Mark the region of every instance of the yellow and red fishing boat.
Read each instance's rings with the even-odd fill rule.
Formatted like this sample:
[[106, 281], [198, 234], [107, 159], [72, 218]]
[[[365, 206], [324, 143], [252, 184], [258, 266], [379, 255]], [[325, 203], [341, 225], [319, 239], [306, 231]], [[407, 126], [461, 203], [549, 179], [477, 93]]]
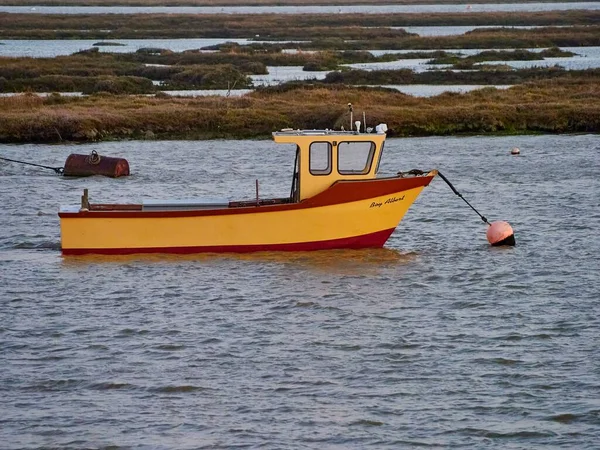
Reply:
[[381, 124], [372, 132], [317, 130], [283, 130], [273, 133], [274, 142], [296, 144], [296, 156], [290, 197], [259, 199], [257, 190], [256, 199], [236, 201], [204, 201], [200, 199], [169, 201], [152, 200], [136, 204], [89, 204], [86, 190], [80, 205], [60, 208], [62, 253], [66, 255], [97, 254], [232, 252], [277, 251], [299, 251], [348, 248], [352, 249], [382, 247], [424, 187], [428, 185], [438, 172], [432, 171], [419, 175], [400, 174], [378, 179], [377, 174], [385, 140], [387, 127]]

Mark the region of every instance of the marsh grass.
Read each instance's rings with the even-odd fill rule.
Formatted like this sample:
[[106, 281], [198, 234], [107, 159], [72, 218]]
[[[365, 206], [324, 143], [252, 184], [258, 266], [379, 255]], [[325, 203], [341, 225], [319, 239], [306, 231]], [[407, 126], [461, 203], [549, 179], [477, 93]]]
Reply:
[[500, 65], [500, 67], [488, 67], [487, 70], [467, 71], [439, 70], [416, 73], [408, 69], [371, 71], [357, 70], [336, 71], [327, 74], [322, 83], [327, 84], [370, 85], [417, 84], [467, 85], [471, 84], [480, 85], [514, 85], [532, 81], [556, 79], [560, 78], [564, 80], [575, 79], [594, 81], [600, 84], [600, 69], [595, 69], [568, 71], [559, 67], [543, 68], [533, 68], [513, 70]]
[[[91, 93], [105, 91], [118, 94], [154, 93], [158, 89], [212, 89], [247, 88], [251, 86], [250, 74], [267, 74], [267, 66], [302, 66], [314, 70], [330, 70], [349, 63], [387, 61], [399, 58], [398, 54], [376, 57], [368, 52], [337, 52], [327, 51], [314, 53], [302, 52], [296, 54], [262, 51], [244, 51], [232, 45], [224, 52], [210, 53], [191, 51], [178, 53], [161, 49], [141, 49], [134, 53], [101, 53], [95, 48], [79, 52], [73, 55], [50, 58], [18, 58], [0, 57], [0, 92], [21, 92], [25, 91], [46, 92], [58, 91]], [[160, 87], [154, 86], [153, 81], [160, 81]]]
[[[335, 69], [341, 64], [395, 59], [401, 56], [372, 57], [371, 53], [347, 50], [383, 49], [510, 48], [600, 45], [600, 10], [534, 13], [420, 14], [335, 14], [286, 16], [270, 14], [253, 16], [156, 14], [124, 15], [49, 15], [0, 13], [0, 38], [33, 39], [219, 38], [247, 38], [251, 36], [274, 43], [245, 46], [225, 45], [216, 53], [193, 51], [177, 53], [169, 50], [149, 48], [130, 54], [99, 52], [97, 47], [69, 56], [53, 58], [0, 58], [0, 90], [5, 92], [31, 90], [58, 91], [81, 91], [93, 94], [88, 97], [74, 98], [53, 94], [45, 98], [30, 94], [0, 99], [0, 142], [42, 142], [142, 138], [150, 134], [159, 138], [262, 138], [279, 128], [338, 128], [347, 122], [347, 102], [367, 112], [371, 123], [387, 122], [391, 136], [475, 133], [596, 132], [600, 131], [599, 70], [567, 72], [558, 68], [511, 70], [488, 66], [472, 72], [435, 71], [417, 74], [407, 70], [370, 72], [350, 70], [332, 72], [323, 83], [297, 83], [260, 90], [240, 98], [173, 98], [165, 95], [147, 96], [121, 94], [156, 92], [152, 81], [162, 81], [163, 87], [182, 89], [248, 87], [249, 74], [266, 73], [266, 66], [298, 65], [312, 70]], [[444, 94], [431, 98], [414, 98], [392, 90], [347, 86], [354, 84], [407, 84], [412, 83], [459, 84], [521, 84], [505, 91], [488, 88], [466, 94]], [[422, 25], [543, 25], [548, 27], [535, 30], [498, 29], [476, 30], [461, 36], [421, 37], [388, 27], [417, 26]], [[316, 53], [300, 51], [295, 54], [282, 53], [280, 40], [307, 41], [291, 44], [298, 49], [320, 50]], [[457, 64], [473, 65], [473, 60], [465, 59]], [[485, 58], [505, 56], [497, 52]], [[430, 57], [449, 57], [439, 52]]]
[[428, 62], [428, 64], [453, 64], [454, 68], [461, 69], [472, 67], [475, 63], [491, 61], [524, 61], [543, 60], [548, 57], [571, 57], [576, 55], [575, 53], [562, 50], [556, 46], [539, 52], [534, 52], [522, 49], [516, 50], [494, 51], [495, 50], [483, 51], [474, 55], [465, 56], [461, 55], [445, 53], [435, 57]]
[[408, 35], [402, 30], [392, 30], [387, 27], [425, 26], [478, 25], [512, 26], [523, 25], [552, 26], [578, 25], [597, 25], [600, 21], [600, 11], [583, 10], [525, 13], [506, 13], [502, 12], [469, 14], [459, 13], [365, 14], [301, 14], [293, 16], [293, 21], [289, 15], [259, 14], [250, 16], [233, 14], [130, 14], [53, 15], [0, 13], [0, 39], [99, 39], [152, 38], [249, 38], [259, 35], [259, 39], [287, 39], [310, 40], [338, 37], [344, 39], [395, 39]]
[[149, 130], [159, 138], [267, 138], [272, 131], [283, 128], [337, 128], [347, 123], [347, 103], [351, 102], [358, 111], [365, 110], [372, 123], [387, 122], [391, 136], [424, 135], [443, 135], [467, 133], [600, 132], [600, 84], [596, 80], [572, 77], [538, 81], [503, 90], [489, 88], [464, 94], [444, 94], [430, 98], [415, 98], [392, 90], [334, 86], [292, 86], [261, 90], [240, 98], [167, 98], [103, 95], [57, 101], [58, 97], [42, 99], [27, 95], [10, 98], [0, 98], [0, 142], [53, 142], [59, 136], [65, 140], [83, 140], [143, 138]]
[[[88, 6], [245, 6], [286, 5], [351, 5], [360, 4], [360, 5], [371, 4], [461, 4], [456, 0], [17, 0], [0, 0], [0, 5], [12, 5], [37, 6], [41, 5], [48, 6], [63, 6], [67, 5]], [[495, 0], [474, 0], [469, 3], [476, 4], [495, 3]], [[547, 0], [548, 2], [557, 1], [568, 2], [575, 2], [581, 0]], [[508, 0], [504, 3], [517, 3], [519, 0]]]

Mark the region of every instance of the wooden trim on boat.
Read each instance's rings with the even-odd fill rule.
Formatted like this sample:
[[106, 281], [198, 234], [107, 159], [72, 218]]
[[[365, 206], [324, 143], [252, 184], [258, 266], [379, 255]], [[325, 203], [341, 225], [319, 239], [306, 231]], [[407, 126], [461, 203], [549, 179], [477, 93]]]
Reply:
[[142, 211], [142, 204], [90, 204], [90, 211]]

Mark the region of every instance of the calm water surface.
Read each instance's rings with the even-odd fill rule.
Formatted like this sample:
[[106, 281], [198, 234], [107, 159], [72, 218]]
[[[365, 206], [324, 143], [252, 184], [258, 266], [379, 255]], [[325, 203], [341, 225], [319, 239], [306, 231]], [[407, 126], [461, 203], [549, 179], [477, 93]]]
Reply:
[[312, 80], [323, 80], [330, 71], [304, 71], [302, 66], [267, 66], [268, 74], [250, 75], [254, 86], [272, 86], [291, 81]]
[[394, 89], [409, 95], [417, 97], [433, 97], [448, 92], [461, 93], [465, 93], [480, 89], [488, 88], [492, 87], [498, 89], [507, 89], [513, 86], [509, 85], [432, 85], [415, 84], [411, 85], [382, 85], [379, 87]]
[[[167, 49], [178, 52], [206, 47], [221, 44], [227, 42], [235, 42], [242, 45], [259, 42], [248, 39], [216, 38], [200, 38], [196, 39], [119, 39], [115, 40], [103, 39], [43, 40], [1, 40], [0, 55], [18, 57], [26, 56], [31, 57], [52, 57], [71, 54], [94, 47], [95, 42], [109, 42], [122, 45], [97, 46], [100, 52], [121, 53], [132, 53], [141, 48], [156, 48]], [[286, 43], [291, 41], [281, 41]]]
[[[561, 47], [562, 50], [574, 53], [574, 56], [569, 57], [547, 58], [540, 60], [516, 61], [489, 61], [480, 64], [504, 64], [512, 67], [516, 69], [536, 67], [547, 67], [560, 66], [567, 70], [583, 70], [600, 68], [600, 47], [596, 46], [591, 46], [587, 47]], [[366, 63], [361, 63], [349, 64], [345, 66], [363, 70], [396, 70], [408, 68], [416, 72], [424, 72], [430, 70], [442, 70], [452, 66], [445, 64], [439, 64], [433, 65], [428, 63], [431, 59], [400, 59], [395, 61]], [[467, 56], [476, 55], [485, 51], [516, 51], [514, 49], [444, 49], [445, 52], [459, 54], [463, 56]], [[403, 54], [412, 52], [405, 50], [369, 50], [375, 56], [380, 56], [384, 54]], [[545, 48], [528, 48], [527, 51], [539, 53]], [[426, 51], [427, 52], [439, 51], [437, 50]]]
[[[173, 197], [253, 197], [254, 179], [260, 179], [261, 196], [288, 195], [294, 150], [265, 141], [123, 142], [82, 145], [48, 145], [0, 146], [1, 156], [60, 166], [71, 152], [127, 157], [133, 176], [122, 179], [65, 179], [35, 168], [0, 162], [0, 278], [0, 447], [5, 448], [387, 448], [596, 448], [600, 439], [600, 318], [600, 242], [596, 236], [600, 227], [600, 138], [596, 135], [389, 139], [381, 172], [438, 167], [470, 201], [492, 220], [508, 219], [516, 231], [518, 245], [513, 248], [489, 248], [483, 222], [438, 179], [425, 189], [385, 248], [377, 250], [281, 254], [62, 258], [59, 251], [58, 205], [77, 202], [85, 186], [94, 202]], [[508, 156], [512, 146], [521, 147], [522, 157]]]
[[[0, 40], [0, 56], [19, 57], [52, 57], [70, 54], [93, 47], [98, 41], [118, 43], [123, 45], [99, 46], [98, 51], [116, 53], [129, 53], [148, 47], [167, 49], [178, 52], [197, 49], [226, 42], [236, 42], [242, 45], [253, 43], [268, 42], [246, 39], [212, 38], [214, 39], [133, 39], [109, 40]], [[564, 50], [573, 52], [577, 56], [570, 57], [552, 58], [536, 61], [507, 61], [502, 63], [515, 68], [561, 66], [568, 70], [580, 70], [600, 68], [600, 47], [590, 46], [586, 47], [563, 47]], [[301, 65], [291, 67], [269, 67], [269, 74], [252, 76], [256, 85], [272, 85], [291, 80], [322, 79], [328, 72], [304, 72]], [[447, 65], [433, 65], [426, 64], [430, 59], [408, 59], [386, 62], [351, 64], [347, 66], [366, 70], [396, 70], [406, 68], [419, 72], [448, 67]], [[400, 54], [413, 52], [416, 50], [368, 50], [376, 56], [387, 54]], [[473, 55], [487, 50], [477, 49], [445, 50], [450, 53], [460, 53], [464, 55]], [[280, 44], [294, 47], [296, 41], [276, 41]], [[540, 52], [545, 48], [531, 48], [527, 51]], [[288, 53], [296, 53], [297, 49], [291, 48], [284, 51]], [[509, 51], [515, 49], [503, 49]]]
[[[496, 29], [500, 28], [513, 29], [525, 29], [548, 28], [544, 26], [514, 26], [492, 25], [485, 26], [425, 26], [403, 27], [388, 27], [392, 29], [403, 29], [408, 32], [417, 34], [421, 36], [445, 36], [460, 35], [478, 29]], [[553, 26], [559, 28], [564, 26]]]
[[[397, 90], [406, 94], [418, 97], [432, 97], [447, 92], [465, 93], [475, 90], [491, 87], [499, 89], [506, 89], [512, 87], [512, 85], [422, 85], [415, 84], [413, 85], [366, 85], [370, 87], [383, 87]], [[230, 90], [218, 89], [206, 90], [168, 90], [160, 91], [168, 95], [180, 97], [204, 97], [208, 96], [231, 97], [240, 97], [254, 91], [254, 89], [236, 89]], [[60, 92], [60, 96], [77, 97], [84, 96], [83, 92]], [[0, 93], [0, 97], [10, 97], [24, 95], [21, 93]], [[41, 97], [47, 97], [55, 93], [42, 92], [34, 94]], [[270, 85], [267, 82], [263, 85]], [[149, 97], [155, 94], [148, 94]]]
[[364, 14], [409, 13], [460, 12], [472, 12], [519, 11], [526, 12], [583, 9], [600, 10], [600, 2], [551, 3], [472, 4], [469, 9], [466, 4], [416, 5], [363, 5], [329, 6], [307, 5], [297, 6], [234, 6], [226, 7], [210, 6], [202, 7], [198, 6], [180, 7], [175, 6], [167, 7], [160, 6], [146, 7], [104, 6], [39, 6], [35, 7], [23, 6], [0, 6], [0, 12], [48, 14], [110, 14], [171, 13], [194, 14], [263, 14], [267, 13], [282, 14], [306, 14], [359, 13]]

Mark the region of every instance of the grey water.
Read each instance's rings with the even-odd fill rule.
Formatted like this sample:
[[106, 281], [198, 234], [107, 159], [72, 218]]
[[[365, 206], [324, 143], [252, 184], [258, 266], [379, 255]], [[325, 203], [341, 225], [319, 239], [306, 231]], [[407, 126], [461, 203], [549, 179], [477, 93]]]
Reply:
[[[52, 40], [30, 40], [8, 39], [0, 41], [0, 56], [46, 58], [72, 54], [92, 47], [99, 41], [123, 44], [97, 47], [101, 52], [122, 53], [130, 53], [142, 48], [150, 47], [167, 49], [177, 52], [197, 49], [226, 42], [236, 42], [242, 45], [264, 42], [248, 39], [213, 38], [215, 39], [126, 39], [104, 40], [96, 39]], [[550, 67], [558, 64], [568, 70], [583, 70], [600, 68], [600, 47], [562, 47], [562, 49], [577, 54], [572, 57], [551, 58], [535, 61], [507, 61], [501, 62], [515, 68], [534, 67]], [[269, 75], [252, 76], [255, 85], [276, 85], [278, 80], [284, 81], [323, 78], [328, 72], [304, 72], [301, 67], [292, 66], [290, 67], [269, 67]], [[419, 72], [448, 66], [427, 64], [429, 59], [401, 59], [396, 61], [369, 63], [348, 64], [348, 66], [365, 70], [410, 69]], [[416, 50], [369, 50], [375, 57], [387, 54], [401, 54], [414, 52]], [[472, 55], [492, 49], [444, 49], [445, 52]], [[294, 41], [277, 41], [277, 43], [285, 46], [294, 47]], [[528, 51], [541, 52], [545, 48], [527, 48]], [[286, 53], [295, 53], [298, 49], [290, 48], [285, 50]], [[510, 51], [515, 49], [495, 49]]]
[[268, 74], [250, 75], [250, 77], [254, 86], [272, 86], [292, 81], [315, 80], [323, 80], [330, 71], [307, 71], [303, 70], [303, 66], [267, 66]]
[[[167, 49], [178, 52], [197, 49], [226, 42], [236, 42], [242, 45], [265, 42], [256, 40], [246, 39], [212, 38], [214, 39], [149, 39], [93, 40], [0, 40], [0, 56], [15, 57], [52, 57], [71, 54], [91, 48], [99, 41], [118, 43], [123, 45], [98, 46], [99, 51], [115, 53], [130, 53], [142, 48], [150, 47]], [[551, 58], [535, 61], [506, 61], [500, 62], [515, 68], [561, 66], [568, 70], [582, 70], [600, 68], [600, 47], [589, 46], [587, 47], [562, 47], [562, 49], [577, 54], [572, 57]], [[291, 80], [322, 79], [328, 72], [304, 72], [301, 67], [291, 66], [289, 67], [269, 67], [269, 75], [252, 76], [255, 85], [272, 85]], [[428, 59], [401, 59], [396, 61], [384, 62], [350, 64], [346, 66], [366, 70], [395, 70], [407, 68], [418, 72], [449, 67], [445, 65], [427, 65]], [[446, 52], [472, 55], [492, 49], [445, 49]], [[386, 54], [401, 54], [413, 52], [416, 50], [368, 50], [375, 56]], [[276, 41], [282, 45], [294, 48], [295, 41]], [[539, 52], [545, 48], [527, 48], [528, 51]], [[286, 53], [295, 53], [298, 49], [290, 48], [285, 50]], [[495, 49], [509, 51], [515, 49]]]
[[[77, 204], [84, 187], [94, 202], [177, 197], [253, 197], [257, 178], [261, 197], [289, 195], [294, 149], [264, 141], [138, 141], [67, 145], [1, 145], [1, 156], [60, 167], [69, 154], [97, 151], [102, 155], [128, 158], [132, 174], [129, 178], [60, 178], [51, 171], [0, 161], [0, 423], [0, 448], [153, 448], [265, 448], [269, 449], [412, 448], [595, 449], [600, 441], [600, 239], [600, 137], [596, 135], [545, 136], [413, 138], [387, 140], [381, 175], [414, 168], [439, 168], [468, 200], [491, 220], [508, 220], [516, 231], [516, 248], [490, 248], [485, 238], [486, 225], [437, 177], [423, 192], [383, 249], [282, 254], [101, 257], [61, 257], [58, 212], [60, 204]], [[508, 154], [515, 145], [522, 150], [519, 158]]]
[[[451, 53], [461, 54], [469, 56], [478, 54], [482, 52], [493, 51], [513, 51], [517, 48], [492, 48], [480, 49], [476, 48], [454, 49], [446, 49], [443, 48], [439, 49], [412, 50], [402, 49], [376, 49], [366, 50], [375, 56], [380, 56], [386, 54], [405, 54], [417, 52], [422, 53], [431, 53], [441, 51]], [[600, 57], [600, 46], [582, 46], [580, 47], [559, 47], [561, 50], [570, 51], [577, 54], [577, 56], [582, 56], [595, 58]], [[537, 53], [541, 52], [550, 48], [551, 47], [534, 47], [532, 48], [525, 48], [524, 50]], [[286, 52], [295, 52], [292, 50], [286, 50]]]
[[[446, 36], [461, 35], [474, 30], [481, 29], [495, 29], [499, 28], [514, 29], [527, 29], [548, 28], [545, 26], [514, 26], [492, 25], [487, 25], [485, 26], [420, 26], [398, 27], [388, 27], [392, 29], [403, 29], [408, 32], [417, 34], [421, 36]], [[565, 28], [570, 26], [551, 26], [554, 28]]]
[[[411, 96], [420, 97], [433, 97], [447, 92], [460, 93], [465, 93], [480, 89], [488, 88], [505, 89], [512, 87], [512, 85], [434, 85], [415, 84], [413, 85], [365, 85], [369, 87], [382, 87], [396, 90]], [[194, 90], [170, 91], [166, 90], [161, 92], [170, 95], [180, 97], [221, 96], [242, 96], [254, 91], [251, 89], [237, 89], [235, 90]], [[0, 94], [0, 97], [14, 95], [20, 94]], [[50, 95], [46, 93], [42, 96]], [[262, 85], [270, 85], [266, 83]]]
[[512, 85], [433, 85], [416, 84], [412, 85], [389, 85], [371, 86], [374, 87], [382, 87], [397, 90], [405, 94], [417, 97], [433, 97], [447, 92], [458, 93], [465, 93], [480, 89], [488, 88], [505, 89], [512, 87]]
[[[198, 38], [196, 39], [85, 39], [61, 40], [20, 40], [14, 39], [0, 40], [0, 56], [21, 57], [52, 57], [64, 55], [68, 55], [95, 47], [101, 52], [120, 53], [131, 53], [143, 48], [156, 48], [167, 49], [177, 52], [202, 48], [227, 42], [234, 42], [244, 46], [253, 43], [260, 43], [261, 41], [246, 39], [220, 38]], [[108, 42], [120, 45], [93, 46], [99, 42]], [[287, 43], [291, 41], [283, 41]]]
[[[558, 66], [562, 67], [566, 70], [583, 70], [600, 68], [600, 47], [596, 46], [589, 46], [585, 47], [561, 47], [562, 50], [574, 53], [576, 55], [569, 57], [545, 58], [540, 60], [520, 61], [497, 61], [481, 63], [482, 64], [503, 64], [515, 68], [548, 67]], [[417, 72], [423, 72], [429, 70], [436, 70], [448, 68], [451, 65], [438, 64], [434, 65], [429, 63], [430, 59], [423, 58], [421, 59], [402, 59], [386, 62], [363, 63], [347, 64], [348, 67], [365, 70], [395, 70], [407, 68]], [[422, 52], [442, 51], [467, 56], [475, 55], [485, 51], [513, 51], [516, 49], [452, 49], [426, 50]], [[404, 54], [414, 52], [414, 50], [369, 50], [369, 52], [375, 56], [380, 56], [386, 54]], [[546, 48], [528, 48], [524, 50], [532, 52], [541, 52]]]
[[185, 14], [327, 14], [349, 14], [353, 13], [366, 14], [411, 13], [460, 12], [474, 13], [479, 12], [527, 12], [584, 9], [595, 10], [600, 9], [600, 2], [570, 2], [562, 3], [558, 2], [538, 3], [522, 3], [474, 4], [470, 5], [460, 4], [398, 5], [337, 5], [333, 6], [307, 5], [283, 6], [208, 6], [204, 7], [198, 6], [153, 6], [143, 7], [107, 6], [0, 6], [0, 12], [46, 14], [139, 14], [143, 13], [152, 14], [172, 13]]
[[[560, 66], [567, 70], [583, 70], [600, 68], [600, 47], [596, 46], [586, 47], [561, 47], [561, 50], [572, 52], [575, 56], [546, 58], [539, 60], [517, 61], [488, 61], [478, 64], [503, 64], [515, 68], [549, 67]], [[357, 63], [345, 65], [352, 68], [364, 70], [387, 70], [410, 69], [416, 72], [424, 72], [428, 70], [441, 70], [451, 66], [444, 64], [429, 64], [430, 59], [423, 58], [421, 59], [399, 59], [394, 61], [367, 63]], [[444, 49], [442, 50], [433, 50], [424, 52], [443, 51], [468, 56], [475, 55], [485, 51], [512, 51], [516, 49]], [[403, 54], [410, 53], [410, 50], [370, 50], [371, 55], [378, 56], [386, 54]], [[528, 48], [524, 50], [539, 53], [546, 48]]]
[[[382, 87], [396, 90], [415, 97], [432, 97], [446, 92], [463, 93], [485, 88], [508, 89], [513, 85], [433, 85], [415, 84], [413, 85], [364, 85], [370, 87]], [[198, 90], [165, 90], [159, 91], [165, 94], [177, 97], [203, 97], [208, 96], [231, 97], [240, 97], [255, 91], [254, 89], [200, 89]], [[87, 96], [81, 92], [58, 92], [59, 95], [70, 97], [83, 97]], [[48, 97], [58, 93], [41, 92], [37, 92], [34, 94], [28, 93], [25, 95], [36, 95], [42, 97]], [[24, 93], [0, 93], [0, 97], [12, 97], [22, 95]], [[276, 81], [272, 83], [266, 82], [261, 86], [276, 85]], [[153, 96], [156, 94], [147, 94], [147, 96]], [[154, 82], [158, 84], [161, 82]]]

